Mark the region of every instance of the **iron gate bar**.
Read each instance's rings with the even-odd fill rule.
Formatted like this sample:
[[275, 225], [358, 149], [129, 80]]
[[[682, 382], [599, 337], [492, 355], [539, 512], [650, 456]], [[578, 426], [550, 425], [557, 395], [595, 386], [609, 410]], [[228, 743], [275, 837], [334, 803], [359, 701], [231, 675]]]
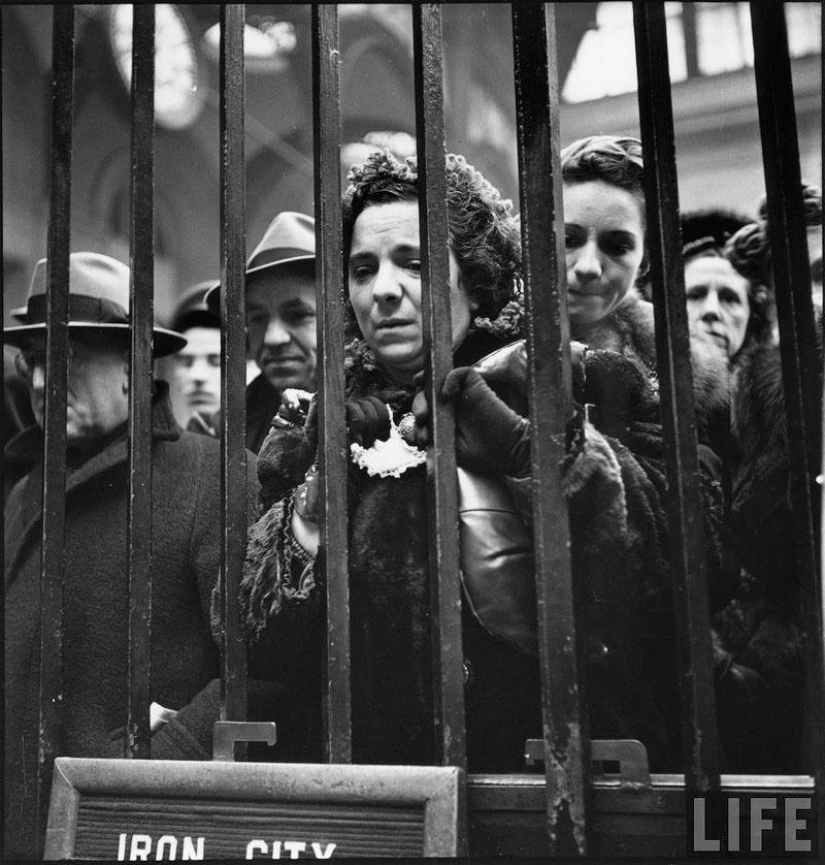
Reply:
[[246, 546], [246, 503], [245, 392], [246, 388], [245, 281], [244, 59], [243, 52], [245, 4], [221, 4], [220, 9], [221, 250], [222, 371], [221, 376], [221, 496], [222, 500], [221, 559], [223, 593], [221, 603], [221, 720], [246, 720], [247, 689], [245, 644], [240, 634], [239, 591]]
[[700, 492], [696, 428], [685, 295], [674, 134], [664, 5], [635, 1], [633, 5], [640, 121], [644, 155], [644, 183], [647, 217], [647, 245], [651, 263], [657, 352], [668, 485], [669, 539], [673, 580], [676, 653], [682, 716], [682, 740], [687, 792], [703, 793], [719, 787], [720, 762], [713, 679], [702, 500]]
[[333, 763], [350, 763], [352, 758], [351, 705], [350, 605], [348, 561], [347, 442], [344, 408], [344, 294], [340, 148], [341, 134], [339, 68], [339, 35], [337, 6], [330, 4], [312, 4], [313, 124], [315, 171], [316, 263], [316, 291], [318, 316], [319, 374], [318, 382], [319, 440], [318, 457], [322, 488], [323, 511], [319, 565], [325, 574], [327, 614], [326, 665], [327, 674], [324, 697], [324, 737], [325, 759]]
[[433, 655], [433, 703], [437, 753], [442, 764], [466, 768], [466, 747], [458, 521], [458, 495], [455, 456], [455, 422], [452, 402], [440, 399], [443, 383], [452, 366], [452, 333], [450, 292], [432, 290], [449, 284], [449, 236], [447, 223], [441, 7], [437, 4], [412, 4], [413, 22], [417, 151], [424, 344], [426, 348], [425, 389], [430, 408], [431, 447], [427, 459], [429, 532], [429, 554]]
[[128, 586], [129, 609], [128, 632], [128, 675], [125, 750], [127, 758], [148, 758], [150, 754], [152, 567], [152, 466], [151, 462], [152, 410], [152, 358], [154, 269], [153, 254], [154, 132], [154, 78], [155, 12], [153, 4], [134, 4], [133, 9], [132, 76], [131, 84], [130, 305], [131, 309], [129, 411], [129, 491], [127, 508]]
[[40, 595], [41, 599], [40, 633], [37, 810], [40, 832], [33, 847], [41, 851], [48, 812], [48, 798], [45, 794], [50, 784], [53, 762], [60, 749], [63, 690], [62, 672], [66, 440], [66, 413], [68, 346], [68, 323], [72, 134], [74, 87], [74, 6], [54, 5], [52, 19], [52, 113], [51, 180], [48, 238], [46, 358]]
[[822, 471], [822, 373], [817, 351], [811, 280], [801, 182], [797, 128], [785, 16], [782, 4], [750, 3], [754, 49], [754, 63], [768, 209], [768, 226], [778, 323], [790, 453], [791, 499], [800, 593], [798, 600], [804, 633], [807, 695], [806, 734], [813, 751], [818, 805], [819, 851], [825, 850], [825, 798], [822, 793], [825, 776], [825, 730], [821, 719], [825, 718], [825, 662], [823, 658], [823, 603], [821, 576], [818, 572], [821, 516], [815, 477]]
[[571, 414], [571, 375], [562, 202], [559, 130], [559, 86], [556, 56], [555, 4], [513, 3], [512, 12], [522, 243], [528, 353], [528, 397], [530, 406], [535, 562], [544, 730], [547, 824], [551, 852], [556, 856], [587, 855], [589, 740], [587, 717], [583, 717], [579, 696], [578, 656], [567, 505], [562, 492], [561, 466], [566, 452], [566, 426]]

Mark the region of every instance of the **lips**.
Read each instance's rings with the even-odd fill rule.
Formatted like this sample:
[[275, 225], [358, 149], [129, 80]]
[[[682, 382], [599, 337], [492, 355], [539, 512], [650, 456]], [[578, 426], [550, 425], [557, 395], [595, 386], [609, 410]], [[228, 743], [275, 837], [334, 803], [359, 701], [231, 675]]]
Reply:
[[572, 287], [568, 285], [568, 293], [577, 297], [583, 297], [587, 298], [592, 297], [600, 297], [607, 293], [607, 290], [601, 287], [587, 288], [583, 288], [578, 286]]
[[721, 345], [726, 347], [728, 343], [728, 338], [726, 334], [714, 331], [710, 329], [706, 329], [708, 336]]
[[402, 328], [413, 324], [414, 321], [396, 318], [381, 321], [375, 325], [375, 331], [389, 331]]
[[263, 366], [284, 366], [298, 364], [303, 362], [304, 358], [299, 356], [282, 356], [268, 356], [263, 359]]

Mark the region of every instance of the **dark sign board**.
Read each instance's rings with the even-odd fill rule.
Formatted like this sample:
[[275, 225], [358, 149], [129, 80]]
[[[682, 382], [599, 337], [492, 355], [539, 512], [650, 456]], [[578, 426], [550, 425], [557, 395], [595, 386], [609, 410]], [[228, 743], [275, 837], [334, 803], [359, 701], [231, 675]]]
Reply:
[[462, 819], [465, 792], [463, 771], [453, 767], [425, 767], [282, 764], [57, 758], [55, 765], [45, 849], [45, 859], [96, 859], [112, 861], [168, 861], [323, 858], [362, 856], [403, 857], [455, 857], [466, 853], [466, 834]]

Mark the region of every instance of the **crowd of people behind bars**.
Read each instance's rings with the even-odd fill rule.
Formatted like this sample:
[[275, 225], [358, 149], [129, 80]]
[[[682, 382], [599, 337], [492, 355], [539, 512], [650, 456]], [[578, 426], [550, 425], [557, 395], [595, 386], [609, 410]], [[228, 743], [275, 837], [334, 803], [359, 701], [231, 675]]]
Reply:
[[[597, 136], [576, 141], [561, 152], [572, 395], [560, 478], [569, 520], [581, 676], [591, 738], [642, 740], [654, 771], [681, 771], [682, 751], [665, 461], [651, 296], [669, 288], [649, 282], [641, 142], [635, 139]], [[719, 728], [726, 771], [775, 772], [805, 770], [803, 659], [799, 590], [788, 490], [788, 445], [765, 206], [755, 220], [718, 208], [683, 215], [685, 274], [712, 646]], [[351, 170], [343, 205], [346, 302], [345, 353], [353, 759], [360, 763], [438, 763], [434, 716], [427, 469], [431, 413], [426, 397], [417, 164], [382, 150]], [[539, 647], [533, 567], [531, 447], [519, 221], [510, 203], [459, 155], [446, 158], [449, 280], [432, 288], [450, 295], [454, 363], [440, 396], [454, 405], [460, 498], [462, 621], [468, 764], [471, 771], [523, 771], [525, 738], [542, 738]], [[278, 744], [252, 746], [253, 760], [321, 762], [326, 589], [318, 555], [322, 506], [318, 467], [315, 224], [306, 214], [278, 213], [248, 261], [245, 284], [248, 348], [255, 375], [247, 386], [248, 536], [238, 623], [249, 654], [249, 719], [277, 721]], [[129, 370], [129, 269], [94, 251], [70, 256], [62, 708], [58, 753], [72, 756], [115, 757], [124, 754], [127, 650], [127, 561]], [[195, 286], [182, 300], [170, 329], [154, 327], [157, 370], [152, 409], [152, 758], [209, 759], [220, 702], [220, 286]], [[37, 262], [26, 308], [14, 311], [20, 323], [5, 329], [6, 853], [24, 856], [36, 851], [42, 497], [47, 263]], [[821, 352], [821, 193], [805, 190]]]

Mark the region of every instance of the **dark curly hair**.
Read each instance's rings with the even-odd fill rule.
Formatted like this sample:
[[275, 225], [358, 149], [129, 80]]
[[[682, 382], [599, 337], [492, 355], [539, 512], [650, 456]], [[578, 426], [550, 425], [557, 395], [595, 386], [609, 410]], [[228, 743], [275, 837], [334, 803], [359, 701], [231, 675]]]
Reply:
[[[519, 288], [520, 260], [520, 233], [518, 221], [512, 211], [512, 203], [506, 199], [474, 168], [460, 155], [449, 154], [446, 158], [447, 209], [450, 244], [457, 260], [462, 288], [473, 293], [479, 302], [476, 319], [495, 319], [507, 303], [516, 298]], [[366, 207], [402, 201], [418, 202], [418, 173], [415, 157], [408, 157], [402, 163], [387, 150], [372, 153], [363, 164], [353, 166], [348, 175], [350, 184], [343, 197], [343, 242], [345, 259], [349, 258], [355, 222]]]
[[[771, 283], [771, 255], [768, 220], [767, 200], [764, 196], [760, 202], [757, 221], [745, 225], [729, 239], [725, 253], [733, 265], [744, 277], [767, 284]], [[821, 188], [803, 184], [803, 201], [806, 223], [810, 228], [823, 223], [822, 199]]]
[[[749, 332], [756, 339], [763, 339], [770, 335], [773, 295], [772, 288], [771, 253], [767, 207], [767, 201], [764, 196], [760, 202], [757, 221], [746, 224], [729, 238], [723, 253], [736, 270], [750, 282], [749, 295], [753, 312], [758, 312], [759, 320], [749, 323]], [[821, 225], [823, 220], [822, 191], [817, 187], [803, 183], [803, 201], [806, 223], [809, 227]]]

